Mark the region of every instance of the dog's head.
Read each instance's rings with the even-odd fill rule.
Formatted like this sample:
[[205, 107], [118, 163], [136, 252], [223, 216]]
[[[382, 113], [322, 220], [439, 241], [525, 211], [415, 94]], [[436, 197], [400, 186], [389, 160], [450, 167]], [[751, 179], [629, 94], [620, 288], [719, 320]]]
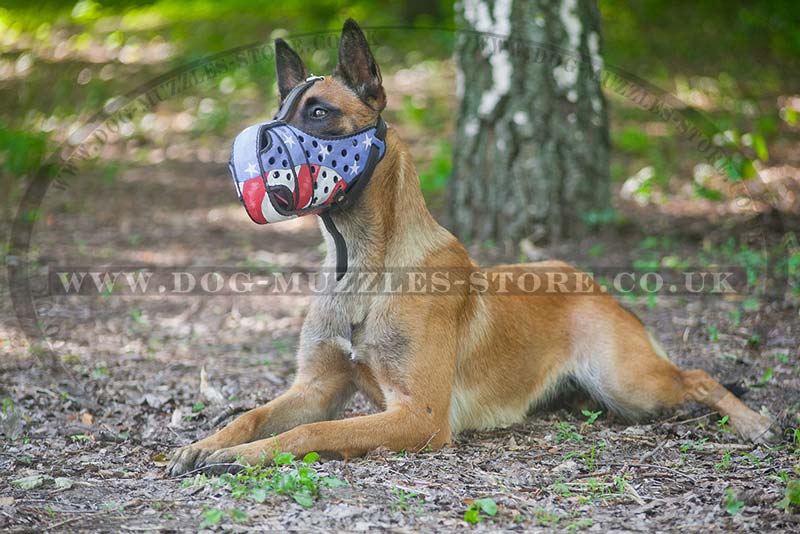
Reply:
[[250, 126], [241, 132], [234, 141], [230, 163], [231, 172], [240, 197], [250, 217], [258, 223], [276, 222], [301, 215], [319, 213], [332, 208], [342, 208], [352, 203], [369, 180], [372, 173], [386, 151], [385, 139], [386, 125], [379, 116], [386, 103], [380, 72], [362, 32], [354, 21], [348, 20], [344, 25], [339, 46], [339, 61], [332, 75], [325, 77], [311, 77], [301, 58], [281, 39], [276, 40], [276, 66], [281, 105], [275, 120]]
[[[338, 62], [332, 75], [316, 83], [304, 93], [298, 104], [285, 120], [290, 124], [321, 137], [348, 135], [374, 123], [387, 103], [379, 67], [376, 63], [363, 33], [355, 21], [349, 18], [343, 25], [338, 51]], [[280, 96], [282, 102], [294, 87], [304, 82], [309, 75], [308, 71], [299, 55], [282, 39], [276, 39], [275, 44], [277, 79]]]

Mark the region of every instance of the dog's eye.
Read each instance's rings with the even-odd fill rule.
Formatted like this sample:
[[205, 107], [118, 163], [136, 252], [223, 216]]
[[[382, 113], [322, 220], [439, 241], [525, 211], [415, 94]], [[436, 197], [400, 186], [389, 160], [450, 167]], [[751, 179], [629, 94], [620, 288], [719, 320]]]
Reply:
[[311, 117], [317, 119], [325, 117], [328, 113], [328, 110], [324, 108], [320, 107], [314, 107], [311, 111]]

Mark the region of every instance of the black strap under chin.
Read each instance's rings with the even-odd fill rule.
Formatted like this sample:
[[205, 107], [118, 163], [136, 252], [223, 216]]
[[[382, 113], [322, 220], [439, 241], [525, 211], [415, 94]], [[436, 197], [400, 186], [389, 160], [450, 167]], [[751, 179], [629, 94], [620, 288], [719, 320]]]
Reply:
[[331, 235], [334, 241], [336, 250], [336, 280], [340, 281], [346, 273], [348, 268], [348, 263], [346, 242], [331, 218], [330, 211], [326, 210], [320, 214], [326, 228]]

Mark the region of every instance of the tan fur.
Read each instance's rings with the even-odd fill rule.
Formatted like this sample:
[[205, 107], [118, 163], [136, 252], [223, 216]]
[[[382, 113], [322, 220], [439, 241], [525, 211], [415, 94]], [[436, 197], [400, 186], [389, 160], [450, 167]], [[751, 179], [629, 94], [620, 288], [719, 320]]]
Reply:
[[[695, 399], [730, 417], [730, 424], [747, 439], [758, 440], [768, 435], [771, 420], [753, 412], [703, 371], [683, 371], [661, 356], [641, 322], [592, 285], [591, 295], [501, 295], [456, 291], [445, 294], [316, 296], [302, 329], [295, 382], [288, 391], [272, 401], [245, 414], [214, 435], [174, 452], [170, 470], [175, 475], [200, 466], [212, 471], [226, 470], [234, 460], [255, 463], [279, 449], [299, 455], [314, 451], [347, 458], [381, 447], [414, 450], [442, 447], [457, 432], [468, 429], [485, 429], [521, 421], [532, 407], [552, 397], [569, 377], [614, 412], [632, 420]], [[335, 213], [334, 220], [348, 242], [350, 272], [360, 269], [442, 269], [466, 277], [480, 271], [459, 241], [437, 223], [427, 210], [408, 149], [390, 127], [387, 136], [387, 150], [362, 197], [345, 213]], [[374, 122], [377, 115], [340, 81], [329, 78], [313, 86], [303, 98], [323, 97], [344, 111], [346, 127], [352, 131]], [[335, 420], [354, 391], [361, 390], [384, 411], [367, 416]], [[482, 271], [488, 273], [538, 269], [550, 272], [577, 273], [561, 261], [518, 266], [504, 266]], [[329, 252], [324, 265], [334, 267], [333, 243], [323, 228]]]

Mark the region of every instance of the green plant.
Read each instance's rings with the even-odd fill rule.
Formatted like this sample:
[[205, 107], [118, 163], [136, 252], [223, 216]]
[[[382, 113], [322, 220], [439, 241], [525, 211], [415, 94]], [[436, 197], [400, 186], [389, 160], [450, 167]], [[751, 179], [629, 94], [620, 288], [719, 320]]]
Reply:
[[593, 424], [599, 417], [602, 413], [602, 411], [592, 411], [584, 409], [585, 410], [581, 410], [582, 415], [588, 418], [584, 425], [589, 426]]
[[762, 341], [761, 336], [757, 334], [754, 334], [749, 337], [747, 341], [747, 345], [751, 347], [756, 347], [760, 345]]
[[730, 450], [726, 449], [720, 462], [715, 464], [714, 467], [717, 470], [729, 470], [731, 463], [731, 457]]
[[589, 250], [589, 255], [592, 257], [601, 257], [604, 253], [604, 245], [601, 243], [597, 243], [593, 245], [592, 245]]
[[198, 413], [204, 410], [205, 408], [205, 404], [201, 401], [197, 401], [192, 407], [192, 413]]
[[538, 508], [534, 510], [534, 520], [543, 525], [553, 527], [557, 525], [565, 516], [557, 512], [550, 511], [546, 509], [542, 508]]
[[735, 308], [729, 312], [729, 316], [733, 322], [734, 326], [736, 327], [740, 326], [741, 322], [742, 314], [741, 309], [737, 308]]
[[424, 499], [418, 493], [407, 490], [398, 486], [393, 489], [395, 500], [392, 505], [392, 508], [397, 511], [408, 511], [412, 505], [421, 503]]
[[760, 379], [757, 383], [751, 385], [751, 387], [762, 387], [766, 386], [768, 382], [772, 379], [774, 372], [773, 367], [768, 367], [762, 375]]
[[290, 351], [290, 346], [285, 340], [275, 339], [272, 344], [274, 349], [280, 354], [288, 354]]
[[219, 478], [231, 488], [231, 493], [234, 498], [249, 498], [260, 503], [264, 503], [270, 494], [289, 495], [300, 505], [306, 507], [311, 507], [319, 496], [322, 487], [334, 488], [347, 485], [347, 482], [331, 476], [323, 476], [314, 469], [313, 465], [319, 458], [319, 453], [313, 452], [308, 454], [298, 463], [291, 453], [277, 453], [273, 455], [274, 465], [268, 467], [261, 464], [247, 467], [235, 475], [227, 474], [223, 475]]
[[729, 415], [725, 415], [718, 421], [717, 422], [718, 429], [722, 432], [733, 433], [733, 432], [728, 424], [729, 419]]
[[715, 343], [719, 341], [719, 333], [717, 328], [712, 325], [708, 324], [710, 325], [706, 325], [709, 334], [709, 338], [711, 342], [715, 342]]
[[575, 452], [568, 454], [564, 457], [564, 460], [577, 457], [581, 459], [582, 462], [588, 471], [595, 471], [597, 457], [601, 451], [605, 448], [605, 443], [603, 442], [592, 443], [590, 450], [586, 453]]
[[204, 473], [201, 473], [194, 476], [196, 477], [186, 479], [182, 481], [181, 486], [182, 488], [197, 487], [204, 487], [208, 482], [208, 478]]
[[481, 522], [484, 518], [484, 516], [495, 516], [497, 512], [497, 506], [494, 500], [488, 498], [483, 499], [474, 500], [469, 506], [465, 512], [463, 518], [467, 523], [474, 524]]
[[593, 520], [589, 518], [583, 518], [581, 519], [577, 519], [571, 523], [567, 525], [567, 530], [581, 530], [585, 528], [591, 527], [593, 524]]
[[795, 479], [787, 482], [784, 498], [776, 504], [787, 512], [791, 506], [800, 510], [800, 479]]
[[723, 499], [723, 506], [727, 512], [731, 515], [735, 515], [744, 507], [745, 503], [739, 500], [738, 499], [735, 493], [730, 487], [725, 490], [725, 495]]
[[219, 524], [224, 517], [224, 513], [221, 509], [211, 508], [210, 509], [206, 509], [200, 514], [203, 520], [198, 528], [202, 529]]
[[99, 366], [92, 370], [91, 375], [92, 378], [99, 379], [108, 377], [110, 375], [108, 367], [104, 366]]
[[558, 432], [556, 439], [557, 442], [561, 442], [570, 439], [576, 441], [580, 441], [584, 438], [575, 431], [575, 427], [571, 424], [565, 421], [560, 421], [556, 423], [556, 428]]
[[683, 454], [687, 453], [691, 449], [701, 451], [705, 449], [705, 444], [709, 439], [704, 437], [698, 440], [687, 443], [682, 445], [680, 449]]

